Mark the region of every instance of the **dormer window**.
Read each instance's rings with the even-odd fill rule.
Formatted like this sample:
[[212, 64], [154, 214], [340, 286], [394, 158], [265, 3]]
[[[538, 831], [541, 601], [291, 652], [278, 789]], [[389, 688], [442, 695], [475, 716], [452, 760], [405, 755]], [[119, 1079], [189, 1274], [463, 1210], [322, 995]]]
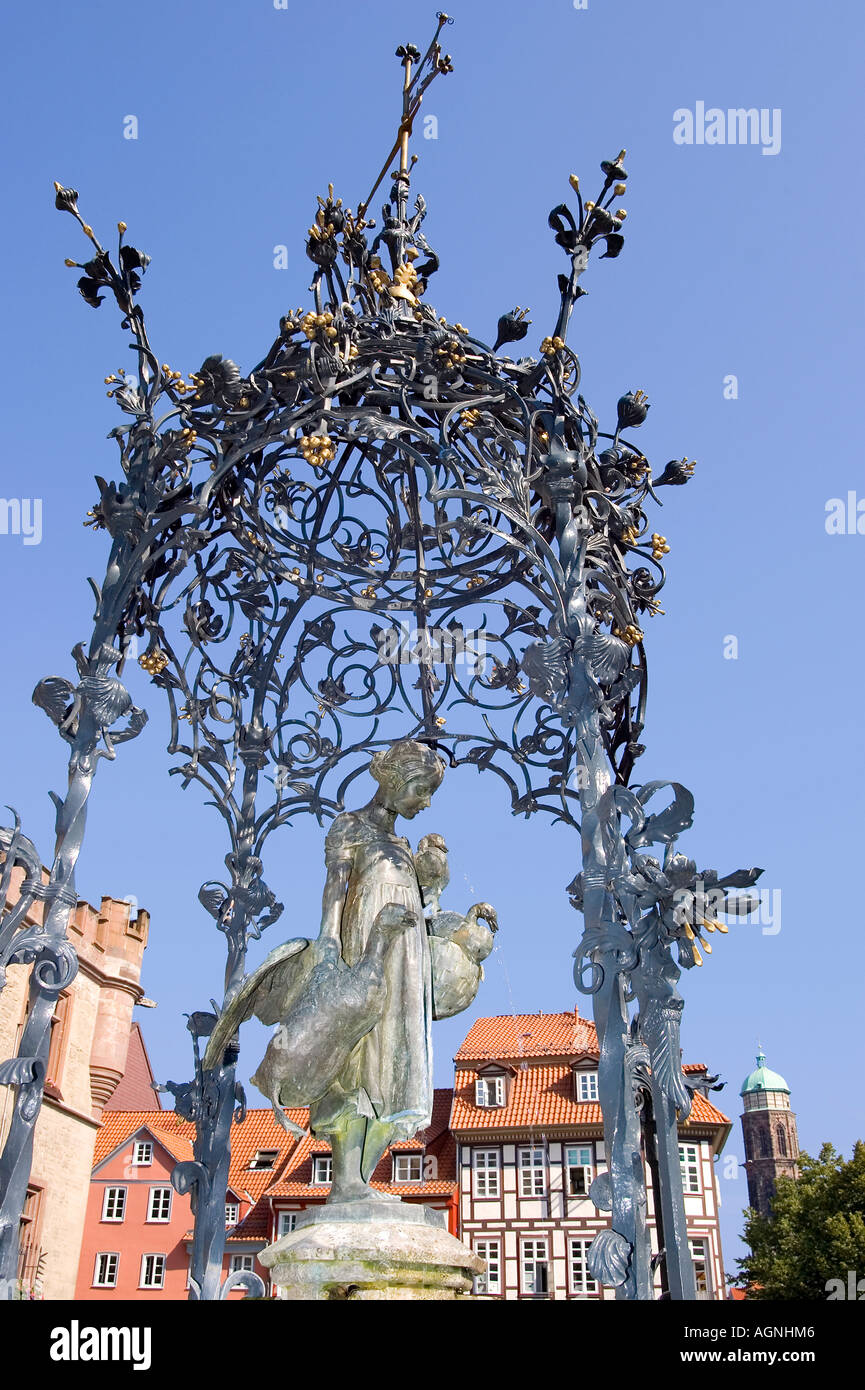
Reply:
[[582, 1103], [589, 1102], [598, 1102], [598, 1071], [575, 1071], [576, 1096], [577, 1101]]
[[267, 1150], [258, 1150], [249, 1165], [250, 1170], [268, 1170], [273, 1169], [278, 1155], [278, 1150]]
[[325, 1155], [315, 1155], [313, 1163], [312, 1181], [314, 1185], [328, 1185], [332, 1183], [332, 1157], [329, 1153]]
[[393, 1183], [418, 1183], [422, 1181], [422, 1153], [401, 1153], [393, 1155]]
[[500, 1074], [498, 1075], [478, 1077], [475, 1084], [475, 1102], [477, 1106], [483, 1108], [502, 1107], [505, 1103], [505, 1077]]

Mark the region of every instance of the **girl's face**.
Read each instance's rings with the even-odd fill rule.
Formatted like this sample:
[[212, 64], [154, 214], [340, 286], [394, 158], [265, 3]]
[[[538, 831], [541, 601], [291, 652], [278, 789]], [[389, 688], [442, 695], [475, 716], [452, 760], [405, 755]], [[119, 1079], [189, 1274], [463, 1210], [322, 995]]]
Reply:
[[430, 805], [431, 797], [435, 788], [432, 781], [427, 777], [418, 774], [393, 795], [393, 807], [399, 815], [412, 820], [421, 810], [425, 809]]

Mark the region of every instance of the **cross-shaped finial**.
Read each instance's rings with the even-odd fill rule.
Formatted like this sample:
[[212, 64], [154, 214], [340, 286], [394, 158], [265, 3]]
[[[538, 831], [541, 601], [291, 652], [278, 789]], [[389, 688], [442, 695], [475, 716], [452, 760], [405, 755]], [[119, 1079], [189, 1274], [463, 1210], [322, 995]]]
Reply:
[[402, 115], [396, 139], [368, 196], [358, 207], [358, 217], [364, 216], [398, 150], [400, 158], [399, 168], [393, 175], [398, 180], [403, 198], [407, 190], [409, 175], [408, 145], [414, 121], [421, 104], [424, 92], [439, 73], [448, 73], [454, 69], [450, 54], [443, 55], [438, 40], [444, 26], [454, 22], [446, 13], [437, 12], [437, 29], [425, 55], [421, 56], [420, 50], [410, 43], [398, 46], [395, 55], [401, 59], [404, 72], [402, 96]]

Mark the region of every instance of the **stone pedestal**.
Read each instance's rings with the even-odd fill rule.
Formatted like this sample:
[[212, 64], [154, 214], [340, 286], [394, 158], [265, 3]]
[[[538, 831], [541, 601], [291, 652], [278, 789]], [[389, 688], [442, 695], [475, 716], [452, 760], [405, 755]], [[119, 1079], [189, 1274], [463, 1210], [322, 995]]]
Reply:
[[422, 1206], [396, 1201], [371, 1200], [367, 1202], [326, 1204], [302, 1213], [295, 1230], [261, 1252], [258, 1260], [270, 1270], [280, 1298], [292, 1300], [454, 1300], [470, 1294], [473, 1275], [483, 1273], [486, 1263], [447, 1231], [445, 1214]]

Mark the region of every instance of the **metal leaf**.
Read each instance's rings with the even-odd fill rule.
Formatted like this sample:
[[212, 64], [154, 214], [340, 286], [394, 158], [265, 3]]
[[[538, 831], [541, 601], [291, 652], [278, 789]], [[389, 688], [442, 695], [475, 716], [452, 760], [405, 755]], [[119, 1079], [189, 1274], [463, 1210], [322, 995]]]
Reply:
[[587, 1264], [592, 1277], [608, 1286], [619, 1287], [626, 1282], [632, 1253], [632, 1246], [626, 1238], [613, 1229], [604, 1229], [596, 1235], [587, 1253]]

